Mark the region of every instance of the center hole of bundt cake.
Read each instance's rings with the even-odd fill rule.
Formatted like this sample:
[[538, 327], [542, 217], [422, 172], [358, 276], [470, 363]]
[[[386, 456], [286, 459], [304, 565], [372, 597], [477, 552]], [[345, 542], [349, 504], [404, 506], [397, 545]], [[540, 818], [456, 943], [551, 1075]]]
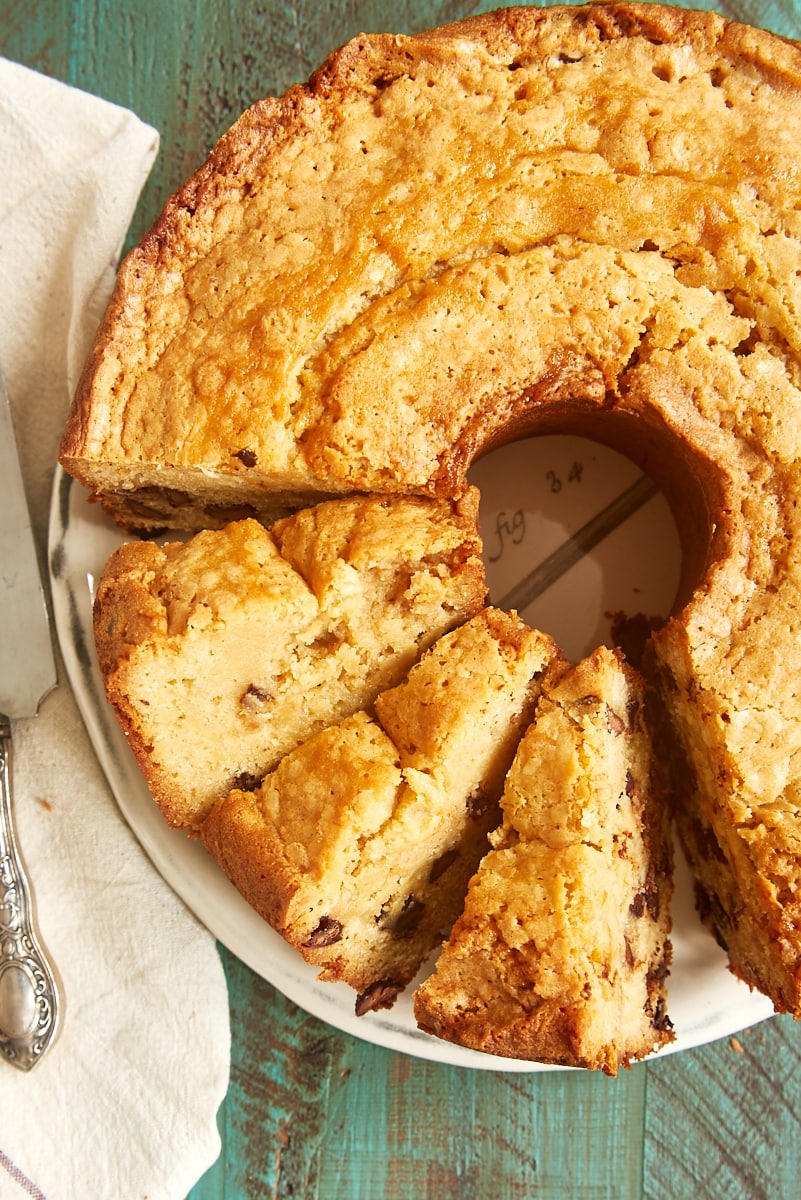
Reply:
[[678, 531], [665, 496], [634, 462], [615, 450], [580, 436], [543, 435], [504, 445], [473, 464], [469, 479], [481, 492], [480, 518], [491, 603], [517, 611], [529, 624], [552, 635], [567, 656], [576, 661], [601, 644], [623, 646], [634, 658], [653, 622], [661, 623], [674, 606], [681, 574], [682, 552]]

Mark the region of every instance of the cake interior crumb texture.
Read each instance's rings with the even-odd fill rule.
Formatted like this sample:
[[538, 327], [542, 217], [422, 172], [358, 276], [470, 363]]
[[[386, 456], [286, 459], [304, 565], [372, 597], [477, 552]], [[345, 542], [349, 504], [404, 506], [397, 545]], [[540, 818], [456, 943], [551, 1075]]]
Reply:
[[475, 493], [455, 502], [408, 497], [357, 497], [328, 502], [278, 522], [269, 530], [251, 518], [161, 547], [147, 541], [125, 543], [110, 560], [99, 584], [95, 609], [95, 635], [107, 693], [169, 823], [195, 830], [215, 800], [235, 786], [253, 787], [287, 751], [318, 730], [371, 702], [377, 693], [401, 679], [423, 649], [483, 606], [486, 588], [479, 539], [475, 530]]
[[652, 786], [652, 749], [645, 723], [643, 681], [612, 652], [601, 649], [546, 689], [508, 775], [502, 800], [503, 823], [491, 836], [492, 847], [471, 882], [466, 904], [430, 978], [416, 991], [415, 1012], [423, 1029], [472, 1048], [506, 1056], [603, 1070], [610, 1075], [672, 1040], [665, 986], [670, 964], [671, 850], [667, 810]]
[[512, 615], [489, 608], [437, 641], [421, 658], [401, 684], [378, 695], [373, 712], [361, 711], [323, 730], [286, 755], [255, 792], [234, 791], [215, 805], [203, 826], [203, 837], [225, 871], [255, 908], [329, 980], [343, 980], [357, 991], [357, 1012], [389, 1006], [445, 935], [461, 909], [468, 881], [488, 847], [487, 837], [499, 822], [498, 802], [505, 776], [546, 677], [562, 663], [552, 641]]

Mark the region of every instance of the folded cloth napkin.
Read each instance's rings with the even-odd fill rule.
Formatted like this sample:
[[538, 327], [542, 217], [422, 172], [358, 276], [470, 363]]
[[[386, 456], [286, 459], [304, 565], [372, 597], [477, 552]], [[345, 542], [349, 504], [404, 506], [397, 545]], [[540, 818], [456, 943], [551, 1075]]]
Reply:
[[[84, 1200], [88, 1197], [181, 1200], [220, 1153], [216, 1114], [228, 1084], [230, 1037], [226, 981], [213, 939], [157, 874], [118, 812], [85, 732], [61, 661], [58, 687], [43, 703], [37, 718], [15, 724], [13, 779], [17, 836], [33, 886], [41, 936], [56, 963], [63, 988], [63, 1017], [56, 1040], [42, 1060], [27, 1074], [0, 1061], [0, 1198], [44, 1197], [48, 1200]], [[158, 135], [129, 112], [0, 58], [0, 357], [11, 404], [34, 531], [44, 563], [50, 489], [69, 396], [113, 280], [115, 265], [138, 195], [156, 154]]]

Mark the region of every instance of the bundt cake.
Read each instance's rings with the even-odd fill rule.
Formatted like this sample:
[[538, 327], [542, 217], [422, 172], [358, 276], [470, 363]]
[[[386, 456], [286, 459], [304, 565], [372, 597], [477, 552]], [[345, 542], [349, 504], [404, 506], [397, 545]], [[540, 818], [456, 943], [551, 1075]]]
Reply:
[[357, 990], [357, 1013], [390, 1006], [459, 914], [469, 879], [488, 847], [487, 835], [499, 822], [498, 798], [524, 726], [530, 718], [544, 678], [563, 667], [550, 638], [532, 631], [517, 617], [490, 608], [434, 643], [399, 686], [378, 695], [374, 716], [363, 710], [316, 734], [284, 757], [255, 791], [235, 790], [215, 804], [201, 829], [205, 842], [244, 897], [329, 980], [343, 980]]
[[653, 750], [644, 718], [645, 696], [641, 678], [613, 652], [602, 648], [543, 690], [534, 721], [525, 734], [508, 775], [502, 800], [503, 823], [491, 836], [492, 847], [471, 882], [465, 905], [432, 975], [415, 991], [415, 1014], [422, 1029], [471, 1048], [505, 1056], [596, 1069], [610, 1074], [672, 1041], [665, 987], [670, 961], [671, 842], [669, 817], [652, 778]]
[[107, 695], [168, 822], [195, 830], [217, 798], [235, 787], [253, 787], [290, 749], [321, 728], [371, 703], [378, 692], [399, 681], [425, 647], [483, 607], [485, 592], [481, 547], [476, 531], [476, 496], [473, 490], [457, 502], [410, 497], [353, 497], [330, 501], [280, 520], [268, 530], [251, 518], [160, 546], [148, 541], [125, 543], [112, 555], [99, 582], [95, 604], [95, 638]]
[[[306, 85], [253, 105], [227, 133], [124, 264], [75, 397], [62, 443], [61, 463], [131, 530], [219, 524], [243, 509], [259, 514], [353, 491], [460, 498], [474, 457], [521, 434], [559, 430], [584, 434], [627, 452], [663, 488], [673, 507], [685, 550], [683, 578], [673, 615], [650, 641], [649, 670], [662, 698], [680, 823], [705, 911], [739, 976], [768, 994], [777, 1008], [801, 1016], [801, 695], [798, 662], [801, 404], [801, 51], [796, 44], [711, 14], [644, 3], [504, 9], [416, 37], [360, 36], [331, 56]], [[253, 769], [231, 758], [219, 776]]]

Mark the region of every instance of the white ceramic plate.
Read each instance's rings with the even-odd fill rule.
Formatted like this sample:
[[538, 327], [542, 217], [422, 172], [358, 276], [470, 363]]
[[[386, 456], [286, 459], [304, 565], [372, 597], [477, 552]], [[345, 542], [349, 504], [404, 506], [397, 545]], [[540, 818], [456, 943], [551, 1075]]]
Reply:
[[[628, 460], [596, 444], [572, 437], [550, 437], [512, 444], [473, 467], [472, 478], [482, 492], [481, 519], [491, 599], [504, 607], [511, 596], [522, 617], [555, 637], [569, 657], [576, 659], [610, 637], [610, 613], [660, 615], [669, 611], [680, 561], [675, 529], [662, 497], [644, 490], [638, 470]], [[245, 903], [201, 845], [166, 825], [146, 786], [104, 694], [94, 650], [91, 615], [94, 585], [110, 552], [122, 541], [120, 532], [60, 469], [54, 481], [50, 525], [50, 572], [56, 627], [65, 663], [87, 730], [121, 811], [158, 871], [221, 943], [303, 1009], [343, 1031], [367, 1041], [433, 1061], [492, 1070], [525, 1072], [552, 1069], [538, 1064], [498, 1058], [459, 1048], [419, 1032], [413, 1019], [410, 987], [391, 1010], [355, 1017], [353, 992], [345, 985], [320, 983], [309, 966]], [[674, 904], [674, 964], [669, 983], [668, 1010], [676, 1030], [674, 1052], [730, 1035], [771, 1015], [771, 1004], [730, 975], [725, 956], [696, 917], [688, 872], [680, 860]]]

